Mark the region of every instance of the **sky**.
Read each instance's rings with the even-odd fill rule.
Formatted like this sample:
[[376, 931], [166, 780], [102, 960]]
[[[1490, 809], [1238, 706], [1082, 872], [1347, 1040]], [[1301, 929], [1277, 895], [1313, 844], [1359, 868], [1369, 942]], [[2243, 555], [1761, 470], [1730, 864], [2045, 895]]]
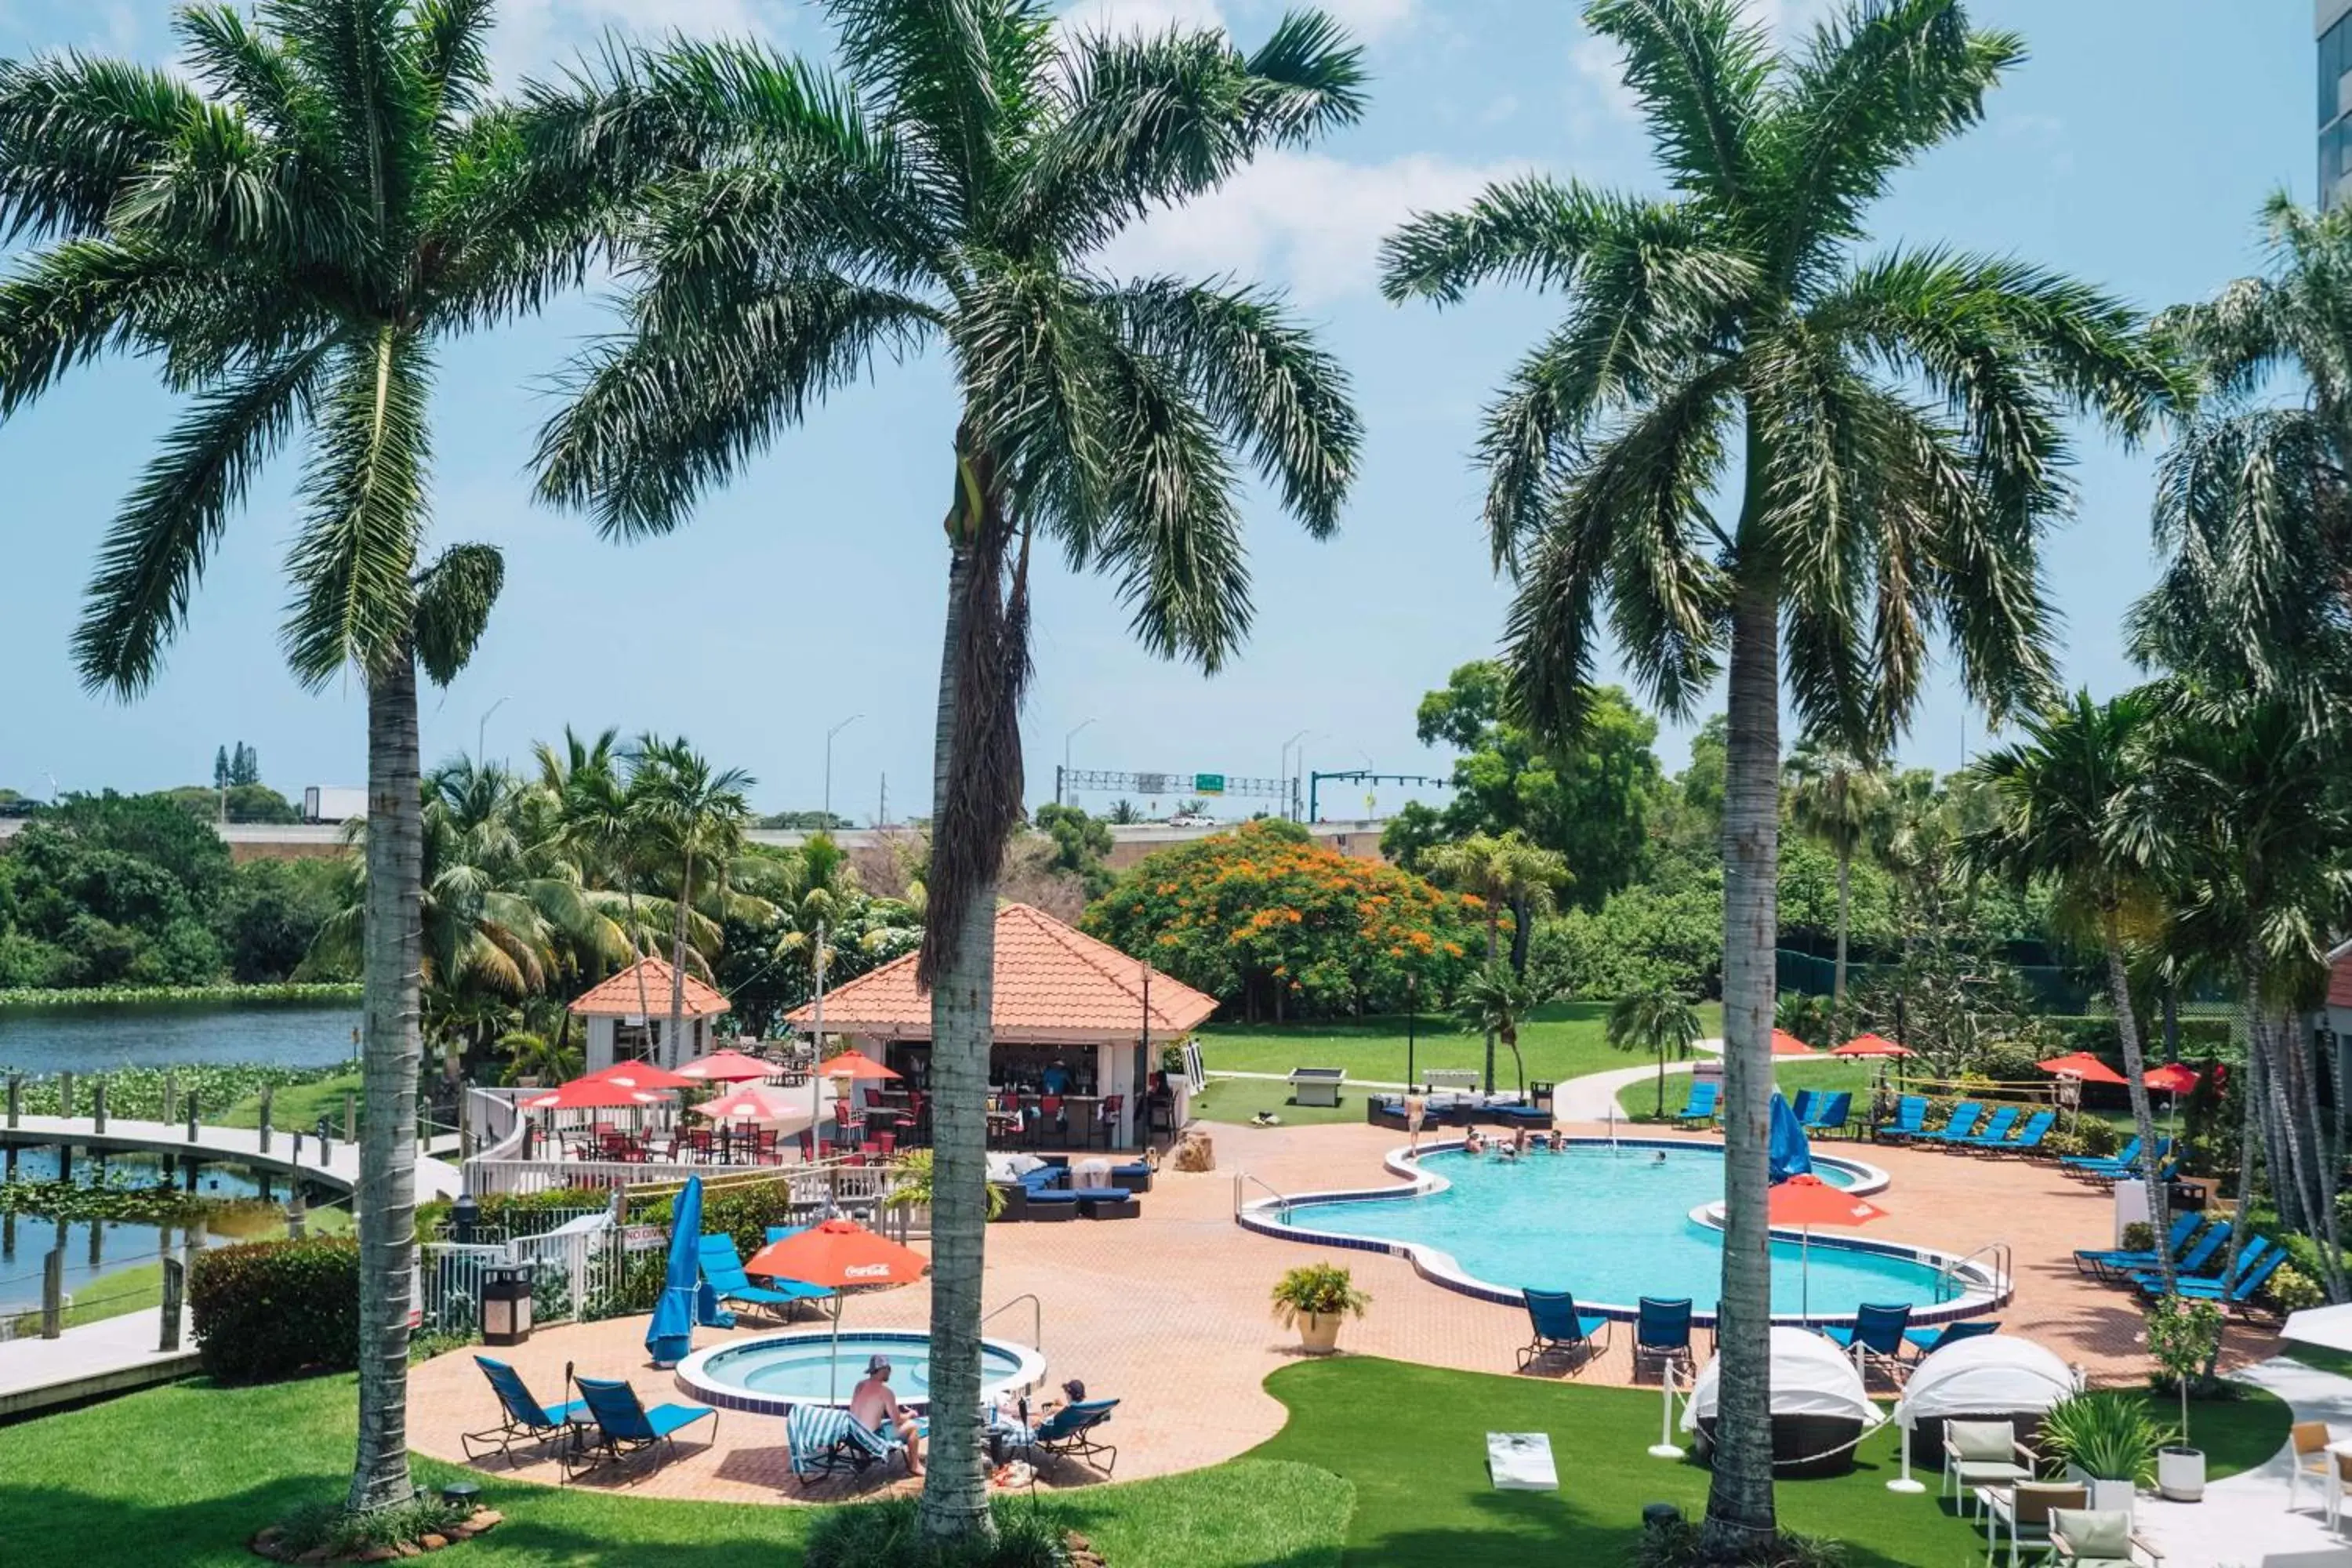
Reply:
[[[1451, 759], [1415, 742], [1414, 706], [1457, 665], [1495, 652], [1507, 593], [1489, 570], [1470, 454], [1481, 408], [1509, 365], [1557, 317], [1556, 300], [1493, 289], [1455, 310], [1388, 306], [1373, 288], [1378, 240], [1413, 212], [1460, 205], [1493, 179], [1531, 168], [1629, 190], [1663, 191], [1611, 53], [1560, 0], [1328, 0], [1366, 47], [1371, 105], [1361, 123], [1310, 150], [1265, 158], [1213, 196], [1120, 237], [1103, 266], [1255, 279], [1283, 289], [1350, 371], [1366, 430], [1365, 462], [1336, 538], [1309, 542], [1262, 491], [1246, 498], [1256, 623], [1242, 656], [1213, 679], [1135, 647], [1110, 584], [1049, 565], [1034, 589], [1036, 675], [1023, 721], [1028, 800], [1048, 800], [1065, 752], [1078, 768], [1273, 776], [1286, 754], [1313, 769], [1444, 773]], [[612, 321], [607, 296], [593, 289], [528, 321], [446, 345], [433, 412], [435, 541], [488, 540], [507, 552], [507, 588], [472, 667], [422, 703], [427, 763], [473, 751], [519, 763], [562, 730], [680, 732], [717, 761], [750, 770], [760, 810], [814, 809], [826, 795], [825, 732], [832, 728], [831, 806], [859, 820], [926, 813], [945, 571], [939, 525], [950, 495], [953, 400], [940, 361], [885, 362], [703, 502], [690, 525], [667, 540], [622, 547], [530, 499], [527, 459], [564, 361]], [[2313, 199], [2315, 59], [2307, 0], [1974, 0], [1975, 21], [2023, 32], [2032, 54], [1992, 95], [1985, 124], [1906, 169], [1874, 214], [1872, 248], [1943, 245], [2018, 255], [2094, 281], [2147, 309], [2204, 296], [2261, 265], [2257, 206], [2275, 188]], [[354, 681], [308, 693], [288, 675], [277, 641], [298, 453], [281, 458], [227, 531], [162, 679], [131, 703], [81, 690], [67, 647], [100, 533], [173, 411], [149, 367], [134, 361], [89, 367], [0, 428], [0, 785], [28, 793], [208, 782], [215, 748], [243, 740], [281, 792], [364, 781], [363, 697]], [[2124, 450], [2090, 430], [2078, 441], [2080, 507], [2047, 551], [2070, 680], [2106, 694], [2133, 681], [2117, 624], [2155, 572], [2147, 517], [2156, 452]], [[494, 54], [506, 81], [551, 71], [614, 28], [754, 35], [818, 58], [831, 41], [816, 8], [771, 0], [505, 0]], [[0, 0], [0, 56], [72, 48], [169, 60], [169, 6], [145, 0]], [[1222, 25], [1247, 49], [1279, 16], [1276, 0], [1078, 0], [1068, 19], [1086, 26]], [[1898, 755], [1944, 771], [1986, 742], [1983, 723], [1939, 678]], [[1418, 789], [1328, 785], [1324, 816], [1385, 815]], [[1811, 26], [1822, 0], [1749, 0], [1784, 37]], [[1695, 723], [1665, 723], [1658, 751], [1678, 768]]]

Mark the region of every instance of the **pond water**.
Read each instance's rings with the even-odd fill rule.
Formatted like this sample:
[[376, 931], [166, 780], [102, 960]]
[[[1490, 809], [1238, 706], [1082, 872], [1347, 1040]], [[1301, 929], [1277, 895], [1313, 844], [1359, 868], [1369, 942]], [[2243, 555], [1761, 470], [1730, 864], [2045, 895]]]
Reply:
[[[100, 1277], [176, 1251], [185, 1240], [184, 1230], [136, 1223], [77, 1221], [63, 1225], [38, 1215], [0, 1214], [0, 1316], [38, 1309], [45, 1257], [55, 1247], [64, 1250], [64, 1290], [74, 1297]], [[280, 1205], [288, 1192], [282, 1175], [270, 1190], [277, 1203], [214, 1209], [206, 1221], [208, 1246], [285, 1234]], [[232, 1163], [205, 1162], [197, 1165], [193, 1190], [210, 1198], [259, 1197], [260, 1184], [250, 1169]], [[115, 1180], [131, 1187], [158, 1184], [168, 1178], [162, 1155], [118, 1152], [108, 1156], [102, 1170]], [[50, 1181], [58, 1175], [56, 1150], [35, 1146], [19, 1151], [16, 1174], [24, 1181]], [[75, 1152], [73, 1179], [85, 1184], [100, 1179], [100, 1166], [87, 1150]], [[187, 1184], [186, 1166], [182, 1163], [167, 1174], [175, 1186]]]
[[291, 1067], [331, 1066], [353, 1058], [361, 1014], [353, 1004], [229, 1003], [98, 1004], [55, 1007], [0, 1007], [0, 1068], [47, 1074], [63, 1069], [82, 1072], [133, 1066], [244, 1063]]

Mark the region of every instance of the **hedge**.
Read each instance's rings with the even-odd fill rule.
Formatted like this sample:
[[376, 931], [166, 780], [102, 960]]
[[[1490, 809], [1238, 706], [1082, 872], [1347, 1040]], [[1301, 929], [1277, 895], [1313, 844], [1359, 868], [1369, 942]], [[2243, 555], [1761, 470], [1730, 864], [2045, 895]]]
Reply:
[[[2060, 1055], [2084, 1050], [2119, 1066], [2121, 1041], [2113, 1015], [2051, 1015], [2037, 1020], [2053, 1029], [2063, 1042]], [[2179, 1038], [2184, 1056], [2193, 1060], [2218, 1055], [2230, 1046], [2233, 1036], [2231, 1019], [2196, 1016], [2179, 1019]], [[2164, 1044], [2161, 1021], [2153, 1017], [2147, 1021], [2142, 1042], [2144, 1052], [2151, 1063], [2162, 1060]]]
[[352, 1370], [357, 1365], [359, 1331], [359, 1256], [356, 1243], [347, 1238], [312, 1237], [235, 1246], [199, 1253], [189, 1281], [189, 1300], [201, 1364], [209, 1374], [225, 1382], [256, 1381], [308, 1372]]

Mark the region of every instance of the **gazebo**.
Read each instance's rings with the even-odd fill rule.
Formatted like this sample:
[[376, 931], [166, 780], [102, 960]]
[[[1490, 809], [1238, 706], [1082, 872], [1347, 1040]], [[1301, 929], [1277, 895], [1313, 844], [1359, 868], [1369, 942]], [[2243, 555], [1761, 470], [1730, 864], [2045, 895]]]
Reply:
[[570, 1012], [585, 1022], [584, 1070], [592, 1074], [623, 1061], [646, 1060], [673, 1069], [709, 1054], [714, 1043], [713, 1023], [731, 1009], [728, 998], [689, 973], [683, 980], [684, 1019], [678, 1040], [670, 1040], [673, 966], [658, 956], [647, 956], [595, 985], [570, 1005]]
[[[1150, 1130], [1138, 1112], [1160, 1047], [1183, 1038], [1213, 1014], [1217, 1001], [1026, 904], [1002, 905], [996, 915], [991, 1085], [1003, 1092], [1057, 1098], [1073, 1131], [1107, 1122], [1116, 1145], [1133, 1148]], [[854, 1048], [896, 1069], [919, 1091], [929, 1085], [931, 1034], [930, 996], [915, 984], [919, 954], [908, 954], [845, 984], [824, 998], [824, 1031], [846, 1037]], [[789, 1014], [789, 1026], [804, 1032], [814, 1031], [814, 1004]]]

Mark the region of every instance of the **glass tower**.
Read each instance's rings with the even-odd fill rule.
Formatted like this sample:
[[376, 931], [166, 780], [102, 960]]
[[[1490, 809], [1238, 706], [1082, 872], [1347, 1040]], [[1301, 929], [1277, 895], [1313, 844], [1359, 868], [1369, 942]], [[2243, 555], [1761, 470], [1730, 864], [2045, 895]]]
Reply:
[[2352, 190], [2352, 0], [2315, 0], [2315, 34], [2317, 44], [2318, 200], [2322, 206], [2332, 206]]

